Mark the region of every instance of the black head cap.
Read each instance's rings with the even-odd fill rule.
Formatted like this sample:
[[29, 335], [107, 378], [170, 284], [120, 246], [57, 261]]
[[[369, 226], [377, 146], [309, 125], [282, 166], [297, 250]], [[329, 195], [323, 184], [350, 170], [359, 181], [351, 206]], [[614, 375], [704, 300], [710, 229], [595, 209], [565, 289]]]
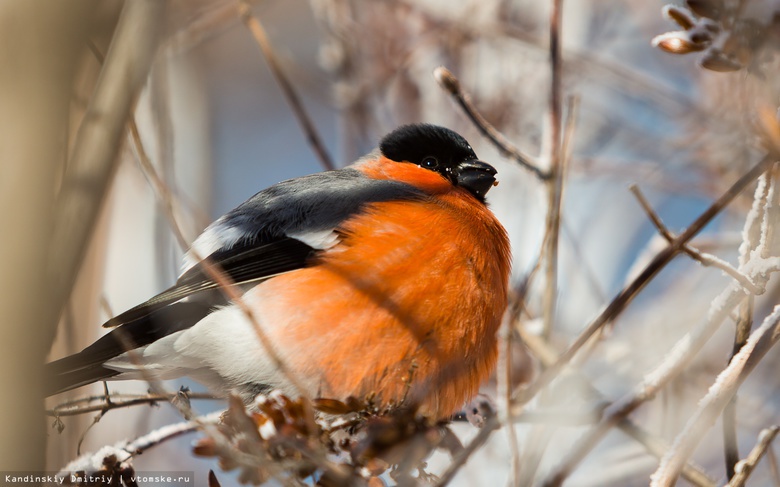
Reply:
[[452, 162], [456, 164], [464, 160], [474, 160], [478, 158], [469, 144], [462, 136], [447, 128], [430, 124], [412, 124], [403, 125], [384, 137], [380, 143], [380, 151], [385, 157], [398, 162], [408, 162], [419, 165], [425, 157], [432, 156], [437, 157], [440, 163]]
[[[461, 186], [468, 190], [480, 201], [484, 200], [485, 193], [493, 184], [496, 171], [492, 166], [480, 161], [467, 141], [457, 133], [444, 127], [428, 124], [413, 124], [401, 126], [383, 138], [379, 147], [382, 155], [396, 162], [407, 162], [436, 172], [448, 179], [455, 185]], [[468, 166], [468, 178], [466, 172], [466, 166]]]

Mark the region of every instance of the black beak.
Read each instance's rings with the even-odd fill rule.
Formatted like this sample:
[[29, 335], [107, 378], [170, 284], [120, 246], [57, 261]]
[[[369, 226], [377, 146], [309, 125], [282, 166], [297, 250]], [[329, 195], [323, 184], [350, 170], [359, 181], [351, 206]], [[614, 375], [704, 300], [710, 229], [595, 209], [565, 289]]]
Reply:
[[456, 168], [456, 184], [468, 190], [478, 199], [482, 201], [489, 190], [493, 186], [495, 182], [496, 169], [487, 163], [477, 160], [468, 160], [460, 163]]

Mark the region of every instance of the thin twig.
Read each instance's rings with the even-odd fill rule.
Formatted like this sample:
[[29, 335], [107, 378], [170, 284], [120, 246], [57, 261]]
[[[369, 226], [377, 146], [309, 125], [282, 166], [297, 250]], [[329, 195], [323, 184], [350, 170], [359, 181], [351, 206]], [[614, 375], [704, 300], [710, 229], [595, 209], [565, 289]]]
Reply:
[[[579, 102], [578, 96], [570, 96], [567, 101], [567, 119], [560, 150], [551, 150], [551, 156], [550, 179], [545, 181], [548, 193], [548, 206], [544, 240], [545, 252], [545, 287], [542, 299], [542, 336], [549, 340], [555, 320], [558, 290], [558, 267], [559, 241], [562, 224], [562, 211], [564, 182], [572, 155], [574, 133], [576, 125]], [[559, 128], [552, 132], [560, 132]], [[554, 144], [558, 143], [556, 137]]]
[[[737, 393], [729, 402], [724, 410], [722, 417], [722, 426], [724, 441], [724, 455], [726, 464], [727, 478], [733, 479], [736, 465], [739, 460], [738, 438], [736, 421], [737, 401]], [[732, 351], [728, 363], [731, 363], [736, 355], [746, 343], [750, 333], [753, 323], [754, 296], [749, 296], [740, 307], [740, 315], [737, 323]]]
[[[518, 486], [532, 485], [555, 433], [559, 430], [559, 424], [538, 424], [527, 433], [525, 443], [526, 447], [523, 458], [523, 464], [522, 475], [519, 479]], [[541, 392], [535, 406], [540, 409], [547, 408], [552, 402], [552, 395], [548, 389]], [[600, 418], [603, 407], [599, 407], [597, 413], [592, 417]]]
[[504, 424], [511, 455], [511, 462], [509, 478], [507, 483], [508, 487], [516, 485], [520, 472], [520, 452], [517, 434], [514, 426], [511, 422], [511, 398], [513, 386], [512, 375], [512, 349], [515, 341], [509, 313], [505, 313], [501, 329], [501, 338], [500, 342], [503, 346], [499, 350], [497, 369], [497, 387], [500, 400], [503, 404], [503, 409], [499, 413]]
[[[128, 126], [139, 163], [144, 174], [151, 182], [157, 199], [169, 221], [175, 220], [174, 211], [174, 202], [170, 190], [165, 189], [169, 187], [158, 174], [151, 161], [142, 142], [135, 116], [131, 116], [128, 122]], [[185, 251], [189, 248], [190, 243], [184, 236], [178, 224], [170, 227], [181, 249]], [[99, 64], [104, 64], [105, 57], [98, 46], [92, 40], [88, 40], [87, 45]], [[114, 316], [114, 314], [110, 314], [109, 317]]]
[[277, 352], [273, 344], [264, 331], [256, 314], [246, 303], [238, 292], [232, 279], [206, 257], [199, 256], [191, 249], [191, 254], [211, 280], [217, 283], [220, 289], [230, 301], [238, 307], [250, 322], [255, 333], [264, 351], [275, 367], [295, 389], [298, 395], [304, 398], [303, 407], [306, 414], [307, 425], [310, 431], [316, 431], [314, 420], [314, 414], [311, 408], [311, 402], [307, 390], [299, 379], [285, 364]]
[[668, 264], [681, 249], [734, 199], [746, 187], [762, 174], [774, 160], [772, 155], [767, 155], [729, 188], [719, 199], [714, 202], [681, 234], [676, 238], [663, 250], [657, 254], [638, 276], [621, 291], [610, 303], [580, 334], [571, 345], [560, 357], [557, 362], [542, 372], [536, 380], [523, 389], [516, 391], [515, 400], [515, 407], [520, 408], [551, 382], [572, 359], [593, 334], [617, 317], [650, 280]]
[[[542, 301], [542, 332], [541, 341], [549, 340], [554, 323], [558, 286], [558, 260], [559, 240], [562, 223], [561, 210], [563, 198], [563, 183], [565, 179], [573, 145], [573, 139], [577, 116], [578, 98], [574, 96], [568, 98], [568, 115], [565, 132], [561, 141], [560, 84], [560, 45], [558, 37], [560, 20], [560, 12], [551, 14], [551, 37], [550, 56], [554, 80], [558, 78], [557, 87], [552, 88], [550, 98], [550, 116], [553, 136], [547, 145], [551, 146], [549, 178], [544, 181], [548, 194], [548, 208], [542, 252], [544, 256], [545, 286]], [[527, 448], [524, 456], [522, 476], [515, 485], [531, 485], [553, 436], [561, 424], [534, 427], [531, 431], [527, 444], [534, 448]], [[544, 393], [538, 402], [539, 407], [545, 406], [548, 401]]]
[[[723, 260], [709, 254], [702, 252], [686, 243], [680, 249], [686, 254], [703, 265], [717, 268], [732, 277], [745, 287], [751, 294], [761, 294], [763, 291], [759, 288], [749, 279], [735, 268]], [[676, 237], [664, 224], [642, 192], [640, 188], [635, 184], [631, 184], [629, 188], [660, 234], [669, 243], [673, 242]]]
[[457, 473], [465, 464], [471, 456], [475, 452], [484, 445], [492, 433], [501, 427], [501, 423], [497, 415], [494, 415], [487, 418], [483, 426], [469, 444], [453, 456], [452, 462], [434, 485], [436, 487], [444, 487], [454, 478]]
[[758, 441], [746, 458], [737, 464], [737, 471], [728, 484], [728, 487], [742, 487], [745, 483], [761, 459], [770, 449], [772, 443], [780, 430], [780, 427], [775, 425], [761, 431], [758, 437]]
[[[219, 35], [237, 24], [237, 4], [233, 2], [214, 2], [192, 10], [192, 15], [184, 25], [176, 31], [169, 34], [165, 40], [165, 48], [172, 56], [183, 55], [197, 47], [203, 42]], [[254, 0], [250, 3], [258, 3]]]
[[[558, 245], [560, 230], [560, 218], [563, 184], [563, 174], [561, 157], [562, 133], [562, 98], [561, 89], [562, 81], [561, 38], [562, 8], [563, 0], [552, 0], [549, 24], [550, 37], [549, 46], [549, 61], [551, 73], [551, 85], [549, 97], [548, 122], [549, 135], [546, 141], [549, 165], [545, 186], [547, 191], [548, 203], [545, 230], [545, 257], [544, 261], [545, 287], [542, 299], [542, 321], [543, 327], [542, 336], [549, 340], [554, 322], [557, 297]], [[570, 113], [569, 122], [573, 129], [574, 115]]]
[[[174, 212], [174, 201], [169, 187], [158, 174], [151, 162], [141, 140], [137, 124], [133, 116], [128, 123], [128, 127], [130, 132], [134, 147], [138, 156], [139, 163], [144, 174], [151, 182], [161, 208], [168, 221], [177, 221]], [[179, 225], [169, 225], [181, 249], [185, 251], [190, 247], [190, 243], [183, 233]]]
[[[602, 284], [599, 280], [592, 264], [585, 256], [583, 249], [583, 244], [575, 233], [568, 220], [562, 217], [561, 224], [561, 232], [568, 244], [570, 249], [574, 256], [574, 260], [577, 264], [584, 278], [588, 284], [588, 287], [600, 304], [607, 300], [607, 296]], [[569, 174], [568, 168], [565, 174]]]
[[[512, 424], [544, 424], [569, 427], [577, 427], [595, 424], [599, 421], [606, 403], [604, 403], [587, 411], [575, 410], [554, 410], [532, 411], [524, 411], [520, 414], [512, 418]], [[451, 422], [469, 422], [465, 412], [460, 412], [451, 418]], [[361, 418], [355, 418], [355, 424], [360, 422]]]
[[[148, 98], [149, 108], [153, 107], [154, 113], [150, 125], [156, 137], [156, 159], [158, 163], [160, 177], [166, 181], [170, 181], [172, 187], [177, 178], [176, 172], [177, 168], [174, 142], [175, 136], [172, 91], [172, 80], [171, 73], [173, 62], [167, 62], [174, 58], [170, 56], [170, 52], [166, 52], [167, 56], [154, 65], [149, 79]], [[160, 238], [155, 248], [159, 261], [170, 260], [170, 249], [172, 245], [169, 232], [171, 228], [166, 228], [165, 219], [155, 219], [155, 226]], [[183, 234], [174, 236], [181, 251], [185, 253], [193, 238], [194, 229], [189, 229], [190, 238], [185, 238]], [[177, 265], [168, 266], [164, 276], [168, 279], [178, 278]], [[174, 208], [179, 211], [184, 207], [174, 207], [174, 201], [163, 201], [166, 206], [165, 211], [174, 212]], [[134, 116], [130, 123], [136, 123]], [[155, 200], [158, 205], [161, 200]], [[189, 172], [189, 168], [183, 172]]]
[[[178, 397], [179, 393], [155, 394], [150, 394], [137, 397], [128, 396], [120, 394], [93, 396], [66, 403], [60, 404], [52, 409], [46, 411], [47, 415], [53, 417], [62, 417], [79, 415], [98, 411], [104, 413], [111, 410], [147, 404], [148, 405], [154, 405], [159, 402], [169, 402]], [[223, 398], [207, 393], [197, 393], [187, 392], [187, 396], [191, 399], [201, 400], [223, 400]], [[103, 404], [99, 404], [80, 407], [73, 407], [73, 402], [93, 402], [97, 400], [105, 401]]]
[[778, 466], [778, 462], [775, 454], [772, 445], [770, 445], [767, 451], [767, 459], [771, 475], [772, 480], [775, 487], [780, 487], [780, 466]]
[[270, 69], [281, 88], [296, 117], [301, 125], [307, 140], [325, 169], [330, 170], [335, 169], [335, 165], [326, 148], [311, 119], [303, 106], [300, 97], [284, 72], [264, 28], [257, 17], [252, 14], [250, 4], [243, 0], [239, 4], [239, 14], [260, 48], [267, 62]]
[[[669, 450], [670, 446], [665, 440], [651, 434], [637, 425], [629, 419], [625, 417], [618, 425], [619, 429], [624, 433], [645, 447], [649, 453], [660, 459]], [[717, 485], [715, 480], [710, 477], [702, 468], [689, 459], [682, 469], [682, 477], [693, 485], [700, 487], [714, 487]]]
[[84, 430], [79, 437], [76, 450], [76, 455], [81, 456], [81, 448], [86, 437], [88, 433], [102, 418], [104, 414], [102, 412], [93, 417], [92, 421]]
[[473, 104], [469, 95], [463, 90], [459, 81], [446, 67], [439, 67], [434, 70], [434, 77], [442, 88], [451, 95], [482, 134], [494, 144], [502, 154], [515, 160], [522, 167], [530, 171], [540, 180], [548, 179], [550, 175], [540, 170], [534, 158], [523, 153], [490, 124], [478, 111]]

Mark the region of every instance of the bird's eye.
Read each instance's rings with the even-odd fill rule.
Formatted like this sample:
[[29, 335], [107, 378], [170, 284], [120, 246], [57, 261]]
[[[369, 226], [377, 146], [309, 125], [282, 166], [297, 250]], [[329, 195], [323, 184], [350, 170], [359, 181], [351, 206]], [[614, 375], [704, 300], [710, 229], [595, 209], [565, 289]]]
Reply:
[[426, 156], [422, 161], [420, 165], [422, 167], [428, 169], [436, 169], [439, 165], [438, 159], [432, 156]]

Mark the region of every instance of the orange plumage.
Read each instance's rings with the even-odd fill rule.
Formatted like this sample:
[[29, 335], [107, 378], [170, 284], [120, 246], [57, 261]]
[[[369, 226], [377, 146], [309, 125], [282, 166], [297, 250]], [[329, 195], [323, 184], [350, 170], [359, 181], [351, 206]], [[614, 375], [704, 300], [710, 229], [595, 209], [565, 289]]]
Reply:
[[509, 243], [505, 230], [486, 206], [436, 173], [411, 165], [380, 158], [364, 163], [359, 169], [370, 177], [405, 181], [430, 195], [420, 200], [373, 203], [342, 226], [343, 243], [320, 256], [318, 265], [276, 277], [250, 291], [246, 298], [270, 317], [285, 319], [284, 326], [274, 325], [271, 340], [278, 345], [288, 366], [300, 377], [316, 379], [316, 392], [323, 397], [342, 398], [375, 394], [384, 403], [398, 404], [407, 394], [407, 401], [418, 403], [423, 410], [440, 418], [451, 414], [475, 393], [493, 368], [497, 356], [496, 333], [506, 307], [508, 278], [510, 268]]

